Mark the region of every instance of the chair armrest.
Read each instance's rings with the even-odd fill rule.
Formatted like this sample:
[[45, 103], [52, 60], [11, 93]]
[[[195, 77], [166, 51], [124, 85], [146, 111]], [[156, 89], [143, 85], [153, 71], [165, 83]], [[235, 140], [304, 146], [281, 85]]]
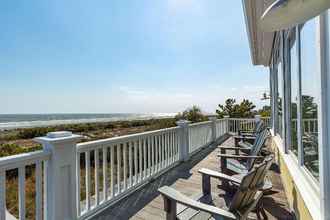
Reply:
[[222, 157], [236, 159], [251, 159], [253, 158], [257, 159], [261, 159], [265, 157], [261, 156], [257, 156], [243, 155], [242, 155], [226, 154], [217, 154], [218, 157]]
[[253, 140], [256, 139], [256, 136], [252, 135], [236, 135], [234, 136], [233, 137], [233, 138], [238, 139], [249, 139]]
[[232, 183], [240, 184], [241, 182], [242, 181], [234, 177], [227, 175], [223, 173], [212, 170], [205, 168], [203, 168], [198, 171], [198, 172], [202, 174], [207, 175], [211, 177], [216, 178], [221, 180], [225, 180], [229, 182], [234, 182]]
[[229, 150], [249, 150], [251, 149], [240, 147], [236, 147], [222, 146], [217, 147], [220, 149]]
[[196, 201], [168, 186], [164, 186], [157, 190], [163, 195], [163, 196], [172, 201], [174, 201], [189, 207], [193, 209], [200, 210], [209, 213], [218, 217], [224, 217], [227, 219], [237, 219], [235, 215], [232, 213], [222, 209]]

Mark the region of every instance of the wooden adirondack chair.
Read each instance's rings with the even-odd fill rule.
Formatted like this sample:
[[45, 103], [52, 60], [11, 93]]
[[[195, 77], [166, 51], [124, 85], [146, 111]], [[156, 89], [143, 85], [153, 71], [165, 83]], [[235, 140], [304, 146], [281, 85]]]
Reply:
[[[164, 201], [164, 209], [166, 213], [166, 220], [185, 219], [236, 219], [243, 220], [248, 219], [249, 215], [253, 209], [257, 208], [256, 211], [259, 211], [257, 205], [262, 195], [262, 191], [260, 191], [264, 183], [264, 179], [271, 164], [271, 157], [257, 166], [249, 172], [240, 180], [231, 177], [223, 174], [221, 175], [214, 175], [211, 173], [202, 173], [203, 176], [202, 181], [202, 194], [197, 199], [193, 199], [183, 194], [168, 186], [161, 187], [158, 191], [162, 194]], [[233, 194], [226, 193], [223, 197], [219, 198], [217, 194], [211, 194], [211, 184], [210, 177], [214, 177], [226, 181], [238, 183], [237, 191]], [[209, 204], [214, 204], [216, 199], [220, 199], [219, 204], [219, 208]]]
[[[260, 140], [260, 138], [262, 138], [261, 134], [266, 130], [268, 135], [269, 133], [268, 129], [264, 128], [266, 129], [264, 129], [258, 133], [258, 134], [254, 139], [253, 143], [252, 144], [248, 142], [240, 141], [242, 142], [237, 143], [236, 138], [235, 141], [235, 148], [234, 148], [231, 146], [222, 146], [218, 147], [219, 149], [228, 150], [235, 150], [235, 152], [238, 156], [239, 152], [243, 152], [247, 154], [253, 149]], [[224, 153], [223, 151], [222, 153]]]
[[[265, 129], [259, 134], [252, 147], [249, 149], [237, 147], [231, 147], [223, 146], [219, 147], [221, 154], [216, 155], [221, 158], [220, 159], [220, 166], [222, 172], [225, 172], [229, 170], [239, 174], [244, 173], [245, 173], [251, 170], [257, 159], [262, 159], [263, 157], [264, 156], [259, 156], [259, 154], [267, 139], [269, 134], [267, 129]], [[235, 154], [226, 154], [227, 149], [228, 150], [235, 150], [236, 152]], [[248, 149], [248, 154], [239, 154], [238, 151], [241, 151], [239, 150], [247, 151]]]
[[251, 142], [253, 143], [259, 134], [265, 129], [267, 129], [265, 126], [264, 122], [261, 120], [257, 122], [253, 131], [254, 132], [247, 133], [249, 132], [244, 132], [240, 131], [239, 130], [238, 135], [234, 135], [233, 137], [235, 141], [235, 146], [239, 146], [239, 144], [240, 142], [244, 144], [250, 144], [251, 146]]

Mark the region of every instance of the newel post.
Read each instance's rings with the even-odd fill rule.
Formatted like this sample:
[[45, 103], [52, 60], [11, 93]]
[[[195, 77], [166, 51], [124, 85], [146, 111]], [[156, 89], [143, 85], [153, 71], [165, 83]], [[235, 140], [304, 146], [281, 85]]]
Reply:
[[212, 115], [208, 116], [209, 121], [213, 122], [212, 123], [212, 141], [215, 142], [217, 138], [217, 134], [216, 127], [217, 116], [215, 115]]
[[226, 133], [230, 132], [229, 120], [229, 116], [227, 115], [224, 116], [225, 122], [225, 131]]
[[254, 119], [255, 117], [255, 121], [256, 123], [262, 120], [261, 117], [261, 115], [255, 115]]
[[179, 154], [179, 160], [181, 161], [185, 161], [189, 160], [189, 124], [192, 122], [185, 120], [181, 120], [176, 122], [176, 124], [180, 127], [180, 131], [179, 138], [180, 136]]
[[45, 219], [50, 220], [59, 220], [57, 219], [70, 220], [77, 219], [76, 189], [76, 144], [81, 138], [81, 136], [72, 134], [73, 133], [64, 131], [62, 132], [51, 132], [46, 135], [48, 136], [36, 138], [35, 141], [42, 144], [45, 151], [51, 152], [51, 157], [45, 167], [45, 187], [46, 198]]

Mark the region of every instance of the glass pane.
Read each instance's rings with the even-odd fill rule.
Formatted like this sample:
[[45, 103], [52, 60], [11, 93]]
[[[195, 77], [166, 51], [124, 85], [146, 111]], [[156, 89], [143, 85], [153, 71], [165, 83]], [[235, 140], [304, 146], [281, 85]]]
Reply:
[[290, 60], [291, 80], [291, 146], [290, 150], [294, 152], [297, 156], [298, 152], [297, 129], [297, 115], [298, 87], [298, 80], [297, 57], [296, 44], [297, 46], [295, 34], [295, 30], [290, 39]]
[[283, 137], [283, 110], [282, 106], [283, 100], [283, 77], [282, 64], [283, 63], [279, 62], [278, 67], [278, 123], [279, 129], [278, 131], [280, 136]]
[[301, 31], [301, 59], [302, 71], [301, 75], [302, 79], [302, 108], [303, 140], [304, 164], [311, 172], [317, 179], [319, 175], [318, 150], [318, 114], [317, 109], [320, 102], [319, 88], [320, 80], [317, 72], [318, 70], [317, 64], [316, 47], [316, 25], [315, 18], [306, 23], [303, 27]]

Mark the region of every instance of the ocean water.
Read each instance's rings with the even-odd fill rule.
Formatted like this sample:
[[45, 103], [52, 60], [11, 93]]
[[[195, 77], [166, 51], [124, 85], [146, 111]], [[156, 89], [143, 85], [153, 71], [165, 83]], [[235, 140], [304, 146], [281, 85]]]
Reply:
[[0, 114], [0, 130], [3, 130], [19, 128], [38, 127], [55, 125], [66, 124], [71, 124], [93, 122], [105, 122], [125, 120], [140, 120], [144, 119], [161, 118], [172, 117], [176, 114], [172, 113], [162, 113], [140, 114], [133, 114], [115, 113], [110, 114]]

